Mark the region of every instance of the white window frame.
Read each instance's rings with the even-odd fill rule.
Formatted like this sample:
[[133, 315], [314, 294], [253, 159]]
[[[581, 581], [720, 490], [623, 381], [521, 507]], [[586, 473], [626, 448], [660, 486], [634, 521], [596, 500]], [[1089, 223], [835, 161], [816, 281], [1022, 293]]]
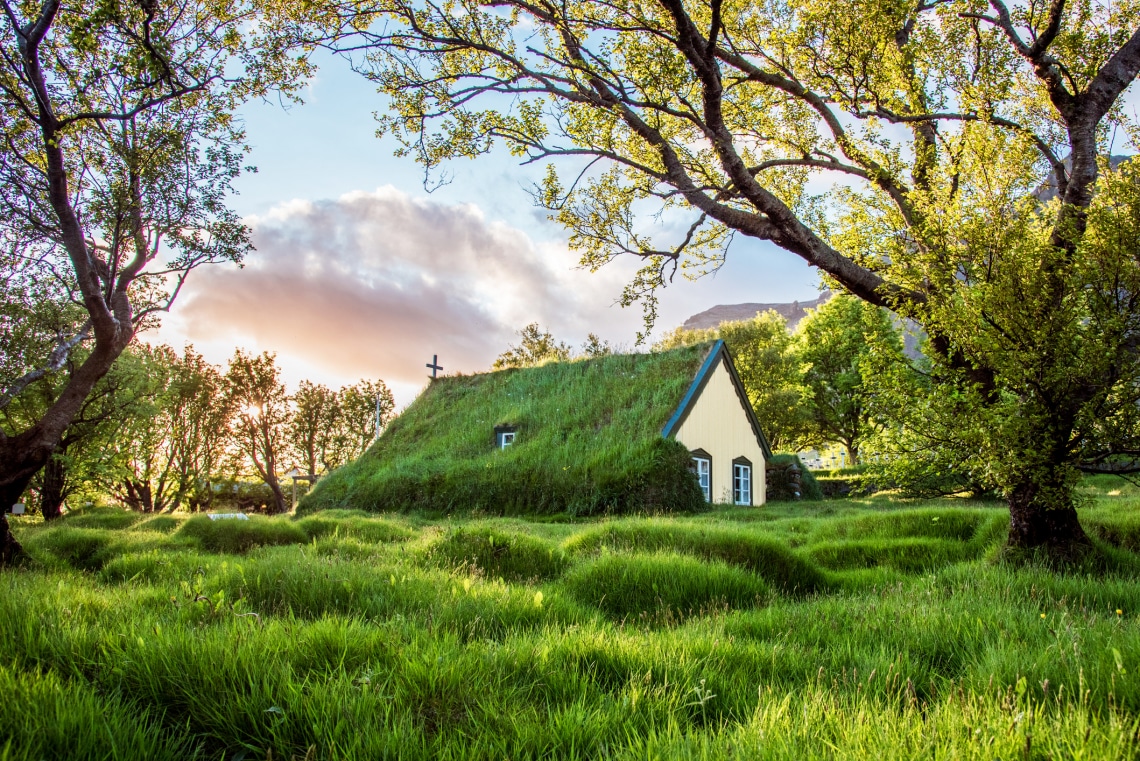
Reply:
[[504, 450], [513, 444], [515, 439], [516, 433], [515, 431], [505, 431], [500, 434], [500, 449]]
[[693, 456], [694, 472], [697, 476], [698, 482], [706, 502], [711, 502], [711, 496], [712, 492], [711, 483], [711, 458], [702, 456]]
[[752, 505], [752, 467], [750, 463], [733, 462], [733, 503], [737, 505]]

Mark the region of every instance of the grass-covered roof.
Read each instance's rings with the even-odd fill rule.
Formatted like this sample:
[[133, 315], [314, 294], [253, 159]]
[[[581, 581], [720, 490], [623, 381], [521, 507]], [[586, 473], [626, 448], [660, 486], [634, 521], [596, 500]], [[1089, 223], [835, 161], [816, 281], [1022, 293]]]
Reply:
[[[710, 349], [710, 343], [657, 353], [618, 355], [481, 374], [437, 378], [391, 425], [362, 458], [328, 475], [300, 505], [302, 512], [330, 508], [356, 508], [376, 511], [411, 510], [507, 513], [669, 511], [698, 509], [705, 504], [689, 470], [689, 454], [682, 444], [662, 437], [662, 429], [683, 398]], [[501, 425], [517, 426], [515, 444], [501, 451], [495, 445], [494, 428]]]

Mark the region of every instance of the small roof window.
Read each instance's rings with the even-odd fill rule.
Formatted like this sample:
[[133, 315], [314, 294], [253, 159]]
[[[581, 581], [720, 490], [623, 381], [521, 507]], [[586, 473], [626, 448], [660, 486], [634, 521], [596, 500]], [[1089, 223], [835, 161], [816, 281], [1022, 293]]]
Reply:
[[494, 440], [496, 449], [505, 449], [515, 443], [517, 436], [517, 426], [513, 425], [497, 425], [494, 430]]

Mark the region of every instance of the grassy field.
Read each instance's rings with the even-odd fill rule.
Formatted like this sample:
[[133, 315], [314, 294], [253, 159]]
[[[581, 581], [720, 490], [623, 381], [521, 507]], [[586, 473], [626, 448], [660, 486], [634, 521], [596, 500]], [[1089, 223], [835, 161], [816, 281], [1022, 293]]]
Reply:
[[1140, 555], [1140, 492], [1103, 480], [1088, 482], [1092, 503], [1081, 515], [1102, 549], [1096, 571], [1059, 573], [997, 561], [1007, 519], [1000, 505], [954, 501], [897, 503], [882, 499], [718, 509], [701, 515], [564, 522], [515, 518], [437, 521], [330, 510], [306, 517], [225, 521], [100, 510], [69, 516], [51, 527], [18, 523], [32, 565], [0, 575], [0, 759], [376, 759], [660, 758], [1105, 759], [1140, 756]]

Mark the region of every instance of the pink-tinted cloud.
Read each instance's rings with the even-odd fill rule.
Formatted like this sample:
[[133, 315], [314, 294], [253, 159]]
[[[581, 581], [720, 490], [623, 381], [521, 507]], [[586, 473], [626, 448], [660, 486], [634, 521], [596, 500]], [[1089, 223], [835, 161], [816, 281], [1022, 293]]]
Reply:
[[336, 200], [287, 202], [265, 216], [249, 219], [256, 249], [243, 268], [209, 267], [193, 274], [162, 339], [194, 341], [215, 362], [225, 361], [207, 350], [213, 345], [228, 356], [235, 347], [276, 351], [283, 365], [303, 367], [299, 376], [317, 379], [381, 377], [390, 383], [418, 385], [426, 374], [424, 363], [437, 353], [447, 371], [482, 371], [515, 338], [514, 331], [536, 319], [566, 339], [585, 332], [583, 311], [596, 307], [604, 291], [602, 279], [570, 268], [574, 258], [563, 249], [539, 251], [526, 235], [505, 225], [486, 222], [475, 205], [449, 206], [412, 198], [390, 187], [371, 193], [354, 193]]

